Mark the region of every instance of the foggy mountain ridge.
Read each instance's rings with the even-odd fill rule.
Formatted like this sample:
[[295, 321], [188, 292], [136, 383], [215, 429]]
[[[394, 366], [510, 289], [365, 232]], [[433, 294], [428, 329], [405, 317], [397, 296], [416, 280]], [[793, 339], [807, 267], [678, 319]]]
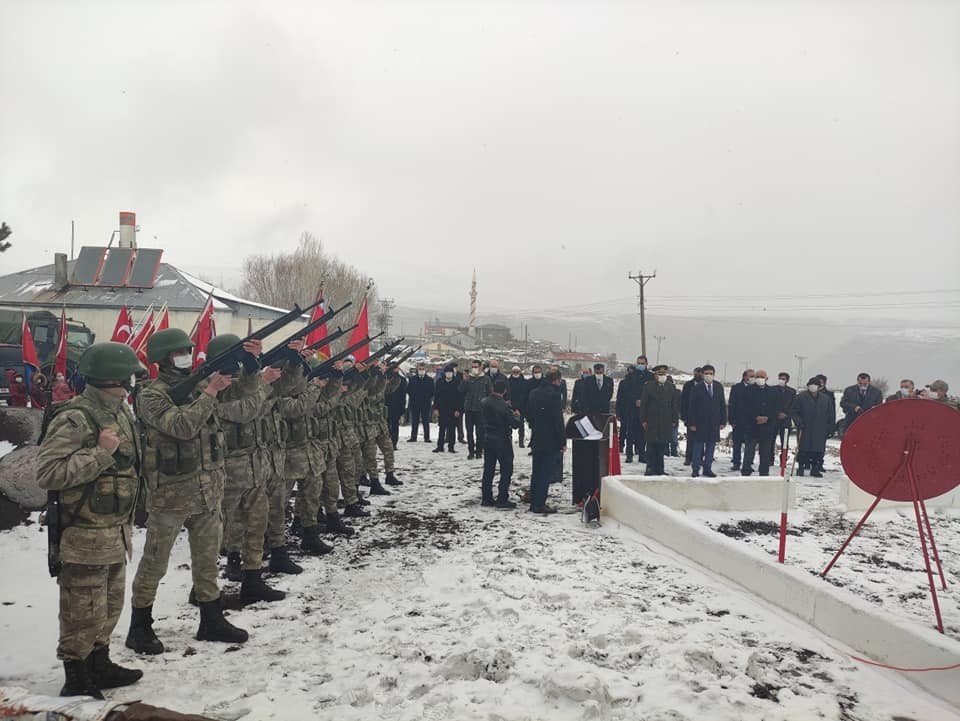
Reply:
[[[754, 368], [764, 368], [771, 374], [784, 370], [791, 374], [791, 385], [797, 380], [799, 362], [796, 355], [804, 356], [802, 385], [812, 375], [824, 372], [832, 389], [854, 383], [857, 372], [866, 371], [876, 378], [885, 377], [892, 386], [905, 376], [922, 385], [940, 377], [953, 385], [952, 392], [960, 391], [960, 338], [955, 332], [934, 326], [897, 329], [864, 322], [854, 324], [833, 322], [809, 317], [769, 318], [731, 315], [675, 316], [647, 313], [647, 354], [651, 363], [656, 362], [657, 346], [656, 335], [664, 336], [660, 352], [660, 361], [685, 370], [709, 362], [717, 367], [718, 375], [734, 381], [747, 363]], [[621, 361], [633, 361], [640, 351], [640, 322], [638, 314], [610, 314], [561, 310], [534, 314], [478, 313], [477, 324], [495, 323], [508, 326], [520, 343], [522, 323], [527, 325], [530, 340], [552, 341], [565, 349], [602, 353], [615, 352]], [[424, 322], [438, 320], [467, 325], [467, 312], [440, 312], [434, 309], [399, 306], [394, 309], [392, 333], [421, 333]]]

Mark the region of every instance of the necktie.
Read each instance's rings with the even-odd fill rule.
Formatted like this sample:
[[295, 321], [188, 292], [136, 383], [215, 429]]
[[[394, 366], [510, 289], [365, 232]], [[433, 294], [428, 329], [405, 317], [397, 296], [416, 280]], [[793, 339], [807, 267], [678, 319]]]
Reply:
[[603, 380], [602, 376], [598, 376], [597, 379], [597, 383], [599, 391], [600, 390], [602, 390], [602, 380]]
[[708, 395], [711, 399], [713, 395], [712, 383], [706, 385]]

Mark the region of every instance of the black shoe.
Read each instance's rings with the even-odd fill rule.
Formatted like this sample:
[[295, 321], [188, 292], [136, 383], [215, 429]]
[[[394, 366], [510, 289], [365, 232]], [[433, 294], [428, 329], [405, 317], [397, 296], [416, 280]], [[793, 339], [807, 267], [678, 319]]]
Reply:
[[371, 486], [371, 478], [367, 474], [363, 474], [358, 481], [358, 485], [361, 486], [367, 487]]
[[524, 441], [522, 440], [520, 440], [518, 444], [519, 449], [520, 448], [524, 448], [525, 446]]
[[302, 573], [303, 569], [300, 565], [291, 560], [286, 548], [281, 546], [270, 550], [269, 570], [274, 573], [280, 573], [293, 575]]
[[478, 449], [475, 454], [476, 459], [482, 459], [483, 457], [483, 451], [480, 449]]
[[346, 536], [348, 537], [354, 535], [355, 531], [353, 528], [345, 524], [339, 514], [335, 512], [327, 513], [327, 524], [326, 528], [329, 533]]
[[738, 470], [740, 467], [740, 462], [738, 461], [734, 461], [731, 465], [731, 470]]
[[547, 505], [542, 505], [531, 509], [531, 512], [542, 515], [547, 515], [556, 513], [557, 509]]
[[741, 469], [741, 475], [744, 476], [748, 476], [752, 475], [753, 471], [754, 470], [750, 467], [746, 467], [746, 468]]
[[398, 486], [403, 485], [403, 482], [399, 480], [393, 472], [388, 472], [385, 477], [385, 484], [393, 486]]
[[98, 700], [105, 700], [103, 695], [91, 676], [87, 660], [64, 660], [63, 664], [65, 676], [65, 682], [60, 692], [60, 697], [85, 696], [90, 696]]
[[482, 499], [481, 504], [482, 507], [494, 507], [496, 503], [495, 502], [492, 498], [488, 499]]
[[119, 666], [110, 659], [108, 645], [95, 649], [88, 658], [88, 669], [95, 686], [99, 689], [109, 689], [131, 685], [142, 678], [143, 672], [138, 669], [130, 669]]
[[225, 619], [222, 612], [221, 599], [200, 603], [200, 612], [201, 618], [196, 637], [200, 641], [209, 641], [229, 643], [234, 644], [246, 642], [249, 637], [247, 631], [234, 626]]
[[448, 447], [448, 452], [451, 453], [455, 453], [456, 451], [454, 447], [450, 447], [449, 449]]
[[527, 455], [530, 456], [532, 456], [534, 451], [530, 450]]
[[469, 454], [468, 452], [467, 460], [474, 460], [475, 456], [474, 453], [470, 452]]
[[358, 493], [358, 504], [362, 507], [370, 506], [371, 502], [367, 498], [362, 495]]
[[262, 580], [262, 570], [249, 570], [243, 572], [243, 579], [240, 590], [240, 599], [243, 604], [249, 604], [261, 601], [272, 602], [278, 601], [284, 599], [286, 595], [284, 592], [270, 587]]
[[700, 476], [700, 474], [698, 470], [693, 470], [691, 474], [691, 477], [696, 478]]
[[822, 472], [818, 467], [814, 467], [811, 471], [810, 476], [813, 477], [817, 478], [821, 478], [823, 477], [823, 473]]
[[441, 453], [443, 452], [443, 448], [441, 447], [440, 447], [433, 449], [432, 453]]
[[225, 576], [229, 581], [239, 582], [243, 580], [243, 574], [241, 562], [241, 556], [239, 552], [232, 552], [228, 552], [225, 572]]
[[687, 466], [691, 466], [692, 464], [692, 460], [688, 459], [685, 459], [684, 461], [684, 465]]
[[706, 477], [711, 478], [715, 478], [718, 476], [711, 470], [707, 469], [703, 471], [703, 476]]
[[358, 502], [354, 504], [350, 504], [345, 507], [343, 515], [345, 517], [352, 517], [356, 518], [363, 517], [370, 517], [370, 512], [366, 511]]
[[498, 501], [496, 503], [496, 508], [501, 509], [514, 509], [518, 506], [516, 503], [508, 499], [504, 500]]
[[412, 442], [416, 442], [418, 440], [415, 438], [409, 438], [408, 437], [407, 442], [412, 443]]
[[370, 495], [378, 495], [382, 496], [391, 495], [391, 492], [384, 488], [377, 477], [373, 476], [370, 480]]
[[304, 528], [304, 534], [301, 543], [301, 550], [306, 554], [315, 556], [324, 555], [332, 551], [333, 547], [325, 543], [320, 539], [318, 526], [314, 526]]
[[398, 447], [396, 443], [394, 443], [393, 446], [393, 450], [396, 451], [398, 450]]
[[631, 455], [627, 455], [625, 461], [627, 463], [632, 463], [633, 461], [633, 456]]
[[431, 443], [431, 442], [430, 438], [425, 438], [424, 441], [424, 443]]
[[804, 475], [804, 470], [805, 470], [803, 466], [799, 466], [797, 469], [796, 476], [801, 477], [805, 476]]
[[152, 605], [144, 608], [131, 607], [131, 625], [125, 643], [126, 647], [138, 653], [152, 655], [163, 653], [164, 647], [152, 629]]

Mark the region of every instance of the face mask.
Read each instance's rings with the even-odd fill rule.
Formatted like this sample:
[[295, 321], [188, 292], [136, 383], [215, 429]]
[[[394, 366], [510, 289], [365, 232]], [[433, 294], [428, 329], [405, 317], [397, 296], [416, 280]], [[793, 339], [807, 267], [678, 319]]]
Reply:
[[420, 377], [424, 377], [426, 375], [426, 371], [421, 369], [417, 371], [417, 375]]
[[863, 391], [867, 390], [868, 386], [869, 388], [869, 383], [859, 383], [858, 385], [860, 390]]
[[491, 375], [495, 375], [499, 373], [499, 368], [497, 367], [491, 367], [490, 369], [490, 373]]
[[62, 375], [58, 375], [56, 378], [57, 383], [58, 382], [60, 382], [64, 381], [64, 377]]
[[348, 371], [352, 369], [355, 365], [351, 362], [348, 361], [344, 362], [342, 367], [344, 371]]
[[452, 380], [454, 375], [453, 371], [448, 371], [444, 373], [444, 376], [446, 380]]
[[778, 385], [782, 387], [784, 387], [787, 385], [787, 381], [784, 379], [778, 379]]
[[185, 354], [183, 355], [178, 355], [173, 357], [173, 364], [177, 369], [184, 370], [188, 370], [192, 368], [193, 362], [192, 354]]
[[638, 371], [645, 371], [647, 367], [645, 364], [642, 364], [638, 363], [636, 367]]
[[759, 378], [755, 378], [755, 384], [759, 386], [765, 386], [767, 382], [767, 379], [762, 377], [757, 377]]
[[904, 396], [908, 396], [912, 394], [912, 390], [910, 388], [904, 387], [899, 388], [900, 395]]
[[812, 384], [808, 384], [807, 388], [810, 393], [816, 393], [818, 392], [820, 387], [818, 385]]
[[479, 368], [470, 368], [469, 372], [471, 376], [478, 376], [481, 372]]
[[15, 377], [15, 379], [14, 379], [16, 383], [23, 383], [23, 378], [21, 377]]
[[136, 385], [136, 375], [131, 375], [129, 380], [129, 384], [127, 387], [131, 392]]
[[665, 383], [667, 379], [667, 375], [663, 374], [659, 374], [658, 373], [657, 378], [658, 383], [662, 384], [666, 384]]
[[590, 377], [590, 374], [584, 373], [583, 373], [581, 377], [584, 379], [586, 379]]
[[703, 381], [706, 383], [712, 383], [714, 379], [714, 375], [712, 374], [705, 374], [703, 377]]
[[745, 384], [750, 385], [754, 384], [755, 380], [755, 378], [751, 377], [752, 378], [747, 378], [744, 382]]
[[534, 379], [536, 379], [538, 380], [542, 378], [542, 373], [538, 372], [535, 372], [533, 375]]

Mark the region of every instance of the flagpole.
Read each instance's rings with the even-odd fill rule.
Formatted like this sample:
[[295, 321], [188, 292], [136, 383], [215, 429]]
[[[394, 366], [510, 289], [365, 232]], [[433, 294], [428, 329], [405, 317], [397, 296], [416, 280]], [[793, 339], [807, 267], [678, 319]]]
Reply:
[[206, 300], [203, 305], [191, 331], [188, 336], [192, 338], [196, 332], [198, 328], [200, 322], [206, 310], [208, 304], [212, 302], [214, 286], [211, 285], [211, 288], [208, 295]]
[[127, 343], [129, 346], [145, 326], [149, 317], [153, 310], [155, 303], [151, 302], [144, 312], [134, 328], [131, 331]]

